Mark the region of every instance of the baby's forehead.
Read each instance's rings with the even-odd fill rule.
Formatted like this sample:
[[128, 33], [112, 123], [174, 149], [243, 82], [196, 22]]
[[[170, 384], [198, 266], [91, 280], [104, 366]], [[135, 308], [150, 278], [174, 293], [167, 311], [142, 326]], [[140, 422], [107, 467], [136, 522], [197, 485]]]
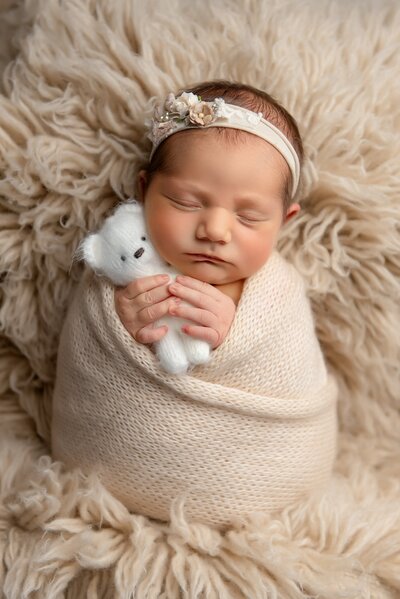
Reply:
[[233, 176], [248, 179], [257, 179], [267, 178], [272, 172], [278, 177], [286, 178], [289, 171], [288, 165], [282, 155], [268, 142], [250, 133], [238, 129], [210, 127], [202, 130], [186, 130], [172, 135], [165, 142], [165, 158], [163, 171], [166, 176], [178, 177], [188, 171], [195, 171], [201, 177], [209, 175], [213, 172], [231, 172]]
[[166, 142], [173, 153], [177, 147], [184, 150], [203, 149], [205, 145], [219, 146], [225, 150], [232, 148], [238, 149], [245, 151], [254, 148], [258, 148], [261, 152], [271, 146], [265, 140], [249, 132], [240, 129], [236, 129], [229, 127], [210, 127], [201, 129], [196, 128], [192, 129], [186, 129], [170, 136]]

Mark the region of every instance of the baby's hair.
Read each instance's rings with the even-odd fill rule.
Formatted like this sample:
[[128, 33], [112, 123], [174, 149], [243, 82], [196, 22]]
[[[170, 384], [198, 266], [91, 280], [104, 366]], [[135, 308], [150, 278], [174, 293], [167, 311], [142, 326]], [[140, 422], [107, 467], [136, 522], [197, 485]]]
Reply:
[[[304, 148], [296, 121], [284, 107], [269, 94], [250, 85], [224, 80], [213, 80], [200, 83], [192, 87], [182, 89], [175, 94], [178, 95], [184, 91], [198, 95], [204, 101], [212, 101], [218, 97], [223, 98], [227, 103], [240, 106], [255, 112], [262, 112], [265, 119], [277, 127], [291, 142], [298, 156], [301, 167], [304, 160]], [[194, 130], [187, 130], [180, 133], [172, 135], [159, 145], [149, 164], [143, 166], [147, 173], [147, 180], [149, 185], [153, 176], [158, 172], [168, 172], [170, 164], [174, 157], [173, 144], [167, 143], [177, 135]], [[245, 131], [222, 127], [212, 127], [206, 131], [216, 131], [229, 143], [236, 143], [241, 141], [249, 134]], [[291, 197], [291, 175], [289, 169], [288, 170], [283, 191], [283, 215], [286, 215], [287, 210], [293, 201]]]

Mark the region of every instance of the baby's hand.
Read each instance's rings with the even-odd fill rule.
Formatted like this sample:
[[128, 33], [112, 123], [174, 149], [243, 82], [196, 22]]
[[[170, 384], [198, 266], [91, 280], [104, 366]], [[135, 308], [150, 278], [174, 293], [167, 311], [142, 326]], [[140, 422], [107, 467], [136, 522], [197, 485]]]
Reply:
[[116, 287], [114, 293], [115, 309], [123, 325], [136, 341], [143, 344], [150, 344], [159, 340], [167, 333], [168, 327], [164, 325], [163, 327], [154, 328], [154, 322], [169, 313], [170, 307], [176, 304], [178, 300], [169, 293], [167, 284], [169, 280], [168, 275], [156, 275], [152, 276], [142, 277], [131, 282], [126, 287]]
[[187, 305], [183, 304], [172, 306], [169, 310], [169, 314], [193, 321], [195, 325], [182, 325], [183, 332], [195, 338], [207, 341], [212, 349], [216, 349], [224, 340], [234, 319], [236, 308], [234, 301], [228, 296], [210, 284], [198, 280], [187, 276], [178, 275], [175, 282], [168, 286], [169, 290], [175, 295], [191, 304]]

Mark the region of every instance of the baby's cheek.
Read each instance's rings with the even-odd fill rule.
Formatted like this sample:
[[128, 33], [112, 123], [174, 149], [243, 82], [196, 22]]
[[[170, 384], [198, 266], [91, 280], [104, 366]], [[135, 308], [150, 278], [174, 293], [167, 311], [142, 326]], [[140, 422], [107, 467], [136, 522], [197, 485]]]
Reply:
[[241, 249], [241, 265], [244, 276], [248, 277], [262, 267], [268, 259], [272, 252], [274, 246], [273, 239], [266, 237], [256, 236], [258, 237], [251, 238], [251, 237], [243, 242]]
[[147, 227], [150, 239], [157, 252], [163, 259], [168, 260], [171, 248], [173, 246], [176, 233], [168, 222], [164, 221], [164, 223], [161, 218], [154, 218], [149, 220]]

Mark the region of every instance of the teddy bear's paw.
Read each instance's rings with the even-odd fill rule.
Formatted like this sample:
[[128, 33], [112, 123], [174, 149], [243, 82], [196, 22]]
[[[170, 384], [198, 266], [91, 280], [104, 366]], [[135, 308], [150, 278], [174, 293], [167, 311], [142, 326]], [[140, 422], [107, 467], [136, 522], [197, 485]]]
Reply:
[[210, 347], [208, 343], [204, 341], [193, 339], [188, 338], [183, 341], [186, 352], [187, 357], [189, 361], [192, 365], [198, 365], [206, 363], [210, 357]]
[[186, 359], [169, 358], [167, 359], [164, 358], [160, 359], [160, 363], [163, 369], [169, 373], [177, 375], [186, 373], [189, 367], [189, 361]]
[[167, 334], [160, 340], [156, 343], [156, 353], [163, 369], [172, 374], [185, 374], [189, 366], [189, 361], [179, 333], [170, 328]]

